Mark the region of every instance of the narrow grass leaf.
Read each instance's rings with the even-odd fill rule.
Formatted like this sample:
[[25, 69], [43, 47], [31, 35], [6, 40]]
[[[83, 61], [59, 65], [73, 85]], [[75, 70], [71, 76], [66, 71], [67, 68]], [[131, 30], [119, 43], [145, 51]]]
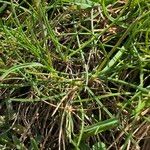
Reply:
[[88, 126], [84, 128], [83, 133], [82, 140], [84, 140], [89, 137], [92, 136], [96, 135], [97, 134], [112, 128], [117, 126], [119, 122], [116, 118], [112, 118], [104, 121], [101, 121], [92, 125]]
[[7, 74], [8, 76], [9, 74], [21, 69], [26, 68], [39, 67], [44, 67], [42, 64], [33, 62], [34, 63], [26, 63], [18, 65], [16, 65], [5, 71], [5, 73], [3, 73], [3, 74], [0, 78], [0, 80], [4, 80], [2, 79], [6, 78]]

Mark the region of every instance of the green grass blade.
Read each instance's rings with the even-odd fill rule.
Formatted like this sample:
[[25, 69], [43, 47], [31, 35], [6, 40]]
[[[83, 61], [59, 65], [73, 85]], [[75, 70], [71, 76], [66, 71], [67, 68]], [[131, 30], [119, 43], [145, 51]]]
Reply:
[[93, 136], [102, 132], [110, 129], [117, 126], [119, 122], [116, 118], [111, 118], [113, 119], [104, 120], [106, 121], [101, 121], [97, 123], [87, 126], [85, 126], [85, 128], [83, 130], [82, 140], [85, 140], [91, 136]]
[[28, 63], [17, 65], [16, 65], [5, 71], [5, 73], [3, 73], [3, 74], [0, 78], [0, 80], [3, 80], [5, 78], [7, 78], [5, 77], [9, 75], [9, 74], [21, 69], [26, 68], [40, 67], [44, 67], [42, 64], [33, 62], [32, 63]]

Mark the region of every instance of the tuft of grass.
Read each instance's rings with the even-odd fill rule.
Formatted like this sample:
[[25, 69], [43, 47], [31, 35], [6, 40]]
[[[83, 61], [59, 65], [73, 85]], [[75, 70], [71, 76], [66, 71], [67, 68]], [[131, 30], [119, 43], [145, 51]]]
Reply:
[[102, 150], [109, 149], [149, 149], [150, 129], [150, 120], [149, 116], [150, 110], [150, 86], [149, 82], [150, 78], [150, 27], [149, 23], [150, 15], [150, 5], [149, 1], [139, 0], [124, 1], [114, 0], [107, 1], [101, 0], [71, 0], [73, 1], [63, 0], [51, 1], [41, 0], [32, 2], [27, 0], [21, 1], [8, 1], [0, 0], [0, 101], [0, 149], [60, 149], [82, 149]]

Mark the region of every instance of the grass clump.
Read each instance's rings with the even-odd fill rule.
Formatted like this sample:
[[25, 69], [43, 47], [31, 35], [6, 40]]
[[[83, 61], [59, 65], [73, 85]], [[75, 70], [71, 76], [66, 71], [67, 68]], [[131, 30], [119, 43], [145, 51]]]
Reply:
[[0, 78], [0, 148], [3, 149], [79, 149], [90, 149], [94, 150], [99, 149], [144, 149], [149, 148], [150, 134], [150, 117], [149, 119], [150, 93], [149, 77], [150, 69], [150, 38], [150, 27], [149, 23], [150, 15], [150, 5], [149, 1], [97, 1], [93, 0], [85, 1], [69, 1], [65, 0], [61, 1], [37, 1], [31, 2], [26, 0], [24, 1], [0, 1], [0, 14], [1, 18], [0, 23]]

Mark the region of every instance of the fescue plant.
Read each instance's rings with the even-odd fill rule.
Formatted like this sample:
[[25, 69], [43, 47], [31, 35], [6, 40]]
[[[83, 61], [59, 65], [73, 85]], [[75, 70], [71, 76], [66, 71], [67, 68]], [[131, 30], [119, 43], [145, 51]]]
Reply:
[[22, 150], [27, 149], [38, 150], [42, 149], [63, 150], [71, 149], [82, 150], [107, 150], [111, 149], [120, 150], [146, 150], [150, 149], [150, 90], [150, 5], [149, 0], [64, 0], [37, 0], [33, 1], [27, 0], [20, 1], [14, 0], [0, 0], [0, 104], [0, 149], [17, 149]]

